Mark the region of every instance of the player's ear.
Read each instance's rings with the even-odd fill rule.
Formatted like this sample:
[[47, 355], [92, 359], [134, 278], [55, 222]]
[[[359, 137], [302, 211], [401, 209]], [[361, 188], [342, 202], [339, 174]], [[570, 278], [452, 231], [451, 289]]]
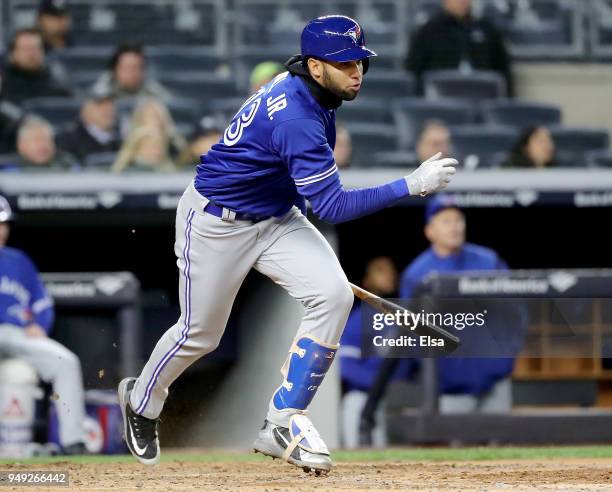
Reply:
[[312, 77], [316, 79], [322, 76], [323, 67], [321, 61], [315, 58], [311, 57], [307, 59], [307, 62], [309, 71]]

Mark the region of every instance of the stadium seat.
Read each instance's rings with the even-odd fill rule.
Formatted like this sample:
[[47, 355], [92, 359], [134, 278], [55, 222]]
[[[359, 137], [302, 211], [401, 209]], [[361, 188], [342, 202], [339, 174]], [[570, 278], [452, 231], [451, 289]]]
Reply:
[[228, 98], [221, 98], [208, 101], [205, 106], [204, 111], [210, 115], [214, 115], [226, 122], [229, 122], [233, 116], [237, 113], [240, 108], [245, 101], [245, 97], [232, 97]]
[[607, 131], [602, 129], [596, 129], [556, 126], [549, 128], [555, 144], [556, 159], [559, 166], [570, 167], [580, 167], [586, 165], [586, 153], [590, 151], [605, 150], [609, 149], [609, 136]]
[[198, 71], [215, 71], [225, 64], [223, 60], [216, 55], [211, 53], [209, 49], [200, 47], [167, 45], [161, 46], [151, 46], [147, 48], [146, 54], [150, 63], [155, 69], [157, 73]]
[[175, 96], [182, 98], [194, 99], [202, 103], [206, 103], [206, 101], [215, 98], [236, 96], [238, 93], [233, 79], [218, 76], [209, 72], [190, 72], [182, 73], [165, 73], [159, 74], [161, 82], [168, 87]]
[[53, 97], [46, 97], [44, 98], [36, 98], [28, 100], [24, 103], [24, 109], [28, 112], [38, 115], [46, 119], [54, 126], [61, 126], [76, 119], [79, 114], [82, 102], [75, 98]]
[[612, 1], [608, 0], [597, 0], [592, 2], [589, 11], [589, 22], [591, 26], [591, 33], [592, 51], [593, 55], [599, 59], [609, 60], [612, 55]]
[[393, 125], [369, 123], [347, 123], [346, 126], [351, 136], [353, 149], [353, 159], [350, 163], [356, 167], [367, 167], [373, 165], [373, 161], [372, 157], [375, 153], [398, 150], [398, 143], [397, 130]]
[[417, 167], [419, 163], [417, 155], [413, 152], [407, 151], [391, 151], [387, 152], [378, 152], [373, 155], [374, 164], [378, 167]]
[[270, 29], [268, 34], [271, 46], [283, 46], [293, 53], [300, 53], [300, 35], [301, 31], [294, 29]]
[[416, 0], [411, 2], [412, 8], [411, 17], [416, 28], [424, 24], [432, 17], [440, 12], [441, 8], [441, 4], [439, 0]]
[[392, 122], [392, 118], [386, 101], [376, 98], [369, 98], [359, 96], [354, 101], [346, 102], [339, 108], [336, 116], [338, 121], [349, 122], [361, 122], [384, 123], [388, 124]]
[[101, 72], [107, 69], [112, 55], [115, 48], [112, 46], [77, 46], [70, 47], [60, 51], [52, 52], [51, 57], [57, 60], [65, 67], [69, 74], [80, 72], [92, 72], [96, 71]]
[[79, 91], [84, 92], [90, 89], [91, 87], [101, 75], [100, 71], [94, 70], [96, 71], [85, 71], [73, 73], [70, 74], [70, 80], [73, 86]]
[[189, 99], [182, 99], [174, 98], [167, 103], [167, 105], [172, 117], [176, 123], [184, 124], [192, 124], [201, 114], [200, 106], [197, 101]]
[[430, 99], [451, 98], [458, 98], [472, 100], [476, 101], [501, 98], [507, 96], [507, 89], [505, 80], [501, 74], [491, 71], [474, 71], [467, 73], [457, 70], [433, 70], [425, 73], [424, 78], [425, 96]]
[[518, 133], [515, 128], [504, 126], [480, 125], [464, 125], [457, 127], [451, 127], [451, 137], [453, 154], [460, 162], [460, 164], [469, 168], [485, 168], [492, 167], [499, 163], [499, 153], [509, 151], [517, 139]]
[[561, 123], [561, 109], [553, 105], [506, 99], [483, 102], [480, 107], [480, 113], [484, 123], [500, 125], [508, 125], [523, 128], [533, 125], [556, 125]]
[[472, 105], [465, 101], [449, 99], [430, 100], [414, 97], [394, 101], [393, 106], [393, 116], [400, 132], [400, 143], [403, 148], [408, 148], [414, 145], [417, 136], [424, 124], [429, 120], [439, 120], [444, 122], [448, 125], [458, 125], [470, 123], [474, 121], [474, 111]]
[[524, 46], [541, 45], [550, 46], [571, 44], [571, 32], [560, 22], [549, 22], [545, 23], [541, 23], [533, 27], [511, 26], [508, 33], [508, 39], [511, 44], [515, 46]]
[[415, 80], [412, 74], [402, 71], [370, 71], [365, 76], [361, 88], [359, 97], [377, 97], [386, 99], [408, 97], [414, 95], [415, 91]]
[[590, 151], [585, 154], [588, 167], [599, 167], [612, 168], [612, 151], [608, 150], [600, 150], [596, 151]]

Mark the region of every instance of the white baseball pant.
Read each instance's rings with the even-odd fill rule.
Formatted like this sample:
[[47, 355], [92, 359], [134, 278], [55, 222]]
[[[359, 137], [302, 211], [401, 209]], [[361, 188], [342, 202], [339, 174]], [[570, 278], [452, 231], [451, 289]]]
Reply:
[[[164, 334], [157, 344], [131, 392], [130, 403], [135, 412], [149, 418], [157, 418], [161, 412], [171, 384], [188, 366], [217, 347], [222, 336], [236, 295], [247, 273], [253, 268], [270, 278], [305, 306], [305, 313], [296, 336], [309, 335], [327, 344], [338, 344], [353, 302], [353, 295], [346, 277], [333, 250], [321, 234], [295, 206], [281, 218], [271, 218], [256, 223], [241, 220], [225, 221], [203, 211], [208, 202], [191, 184], [182, 196], [177, 210], [175, 251], [179, 273], [179, 290], [181, 313], [178, 322]], [[275, 424], [285, 426], [295, 410], [278, 411], [270, 402], [267, 419]]]
[[81, 365], [77, 356], [55, 340], [45, 337], [37, 338], [27, 337], [23, 329], [9, 325], [0, 325], [0, 351], [3, 355], [22, 359], [32, 366], [42, 380], [51, 384], [57, 398], [54, 402], [57, 411], [59, 427], [59, 435], [62, 446], [66, 446], [85, 441], [84, 421], [85, 417], [84, 398]]

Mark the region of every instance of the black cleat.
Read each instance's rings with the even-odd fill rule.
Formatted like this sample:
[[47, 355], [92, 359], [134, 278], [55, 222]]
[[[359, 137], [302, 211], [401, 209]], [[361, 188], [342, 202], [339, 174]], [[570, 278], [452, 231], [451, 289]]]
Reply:
[[124, 424], [124, 438], [129, 449], [133, 456], [141, 463], [147, 465], [152, 465], [157, 464], [160, 460], [160, 450], [157, 429], [158, 419], [149, 419], [137, 414], [133, 411], [129, 402], [129, 396], [137, 378], [125, 378], [120, 383], [118, 389], [118, 393]]

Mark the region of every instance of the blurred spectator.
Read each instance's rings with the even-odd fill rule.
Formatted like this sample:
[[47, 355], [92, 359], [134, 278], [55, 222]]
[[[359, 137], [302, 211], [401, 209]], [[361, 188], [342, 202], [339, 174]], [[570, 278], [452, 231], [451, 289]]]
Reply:
[[[425, 235], [431, 244], [430, 248], [414, 259], [401, 275], [400, 296], [404, 298], [411, 298], [416, 285], [433, 272], [479, 271], [506, 270], [507, 266], [493, 250], [465, 242], [466, 223], [464, 214], [449, 195], [439, 194], [427, 200]], [[510, 375], [515, 361], [511, 358], [441, 358], [438, 362], [440, 396], [439, 403], [440, 413], [463, 413], [468, 412], [501, 413], [510, 411], [512, 403]]]
[[349, 167], [352, 157], [352, 141], [351, 136], [347, 128], [342, 125], [337, 125], [336, 130], [336, 141], [334, 149], [334, 154], [335, 162], [338, 168], [344, 168]]
[[279, 63], [271, 61], [265, 61], [256, 65], [251, 72], [250, 77], [250, 89], [252, 93], [256, 92], [259, 88], [272, 80], [277, 75], [285, 71], [285, 67]]
[[200, 156], [207, 153], [213, 145], [219, 142], [223, 135], [223, 128], [219, 121], [215, 117], [205, 116], [195, 125], [187, 146], [177, 160], [179, 166], [192, 166], [200, 163]]
[[417, 166], [439, 152], [441, 152], [443, 157], [447, 157], [450, 155], [451, 141], [450, 131], [444, 122], [437, 120], [429, 120], [424, 125], [417, 139], [416, 148], [418, 162], [414, 164]]
[[555, 146], [549, 130], [545, 127], [541, 126], [536, 126], [525, 129], [511, 151], [508, 160], [502, 165], [506, 167], [537, 168], [543, 168], [555, 165]]
[[172, 156], [182, 153], [187, 145], [183, 137], [178, 133], [173, 120], [166, 106], [161, 102], [151, 98], [145, 98], [137, 106], [133, 114], [128, 135], [121, 147], [118, 157], [112, 167], [112, 172], [122, 172], [129, 168], [136, 170], [163, 171], [171, 171], [176, 169]]
[[90, 91], [86, 97], [82, 107], [79, 119], [69, 125], [67, 129], [58, 136], [58, 146], [80, 160], [81, 164], [88, 155], [96, 153], [119, 151], [120, 139], [118, 130], [115, 103], [111, 94], [102, 92]]
[[[346, 448], [355, 448], [359, 446], [359, 431], [361, 414], [368, 397], [368, 391], [374, 382], [383, 361], [380, 357], [362, 357], [362, 350], [361, 335], [362, 331], [361, 316], [362, 307], [360, 301], [356, 300], [350, 314], [340, 342], [339, 356], [343, 396], [341, 406], [341, 434], [342, 446]], [[374, 294], [384, 297], [393, 297], [397, 290], [397, 271], [392, 261], [387, 257], [377, 257], [368, 262], [362, 282], [363, 287]], [[372, 433], [372, 441], [374, 446], [383, 448], [386, 444], [386, 434], [384, 418], [384, 407], [380, 405], [375, 415], [375, 426]], [[407, 360], [399, 363], [393, 378], [408, 377], [416, 367], [413, 361]]]
[[141, 47], [136, 45], [124, 45], [117, 48], [110, 61], [109, 71], [103, 73], [95, 83], [94, 90], [102, 92], [110, 92], [117, 98], [131, 98], [143, 96], [149, 96], [168, 101], [171, 97], [171, 93], [158, 82], [150, 77], [147, 72], [147, 62]]
[[498, 71], [506, 78], [509, 96], [513, 96], [513, 79], [511, 71], [511, 61], [501, 36], [493, 24], [486, 20], [473, 18], [471, 11], [472, 0], [442, 0], [442, 11], [431, 19], [415, 32], [411, 41], [405, 67], [416, 75], [419, 92], [423, 93], [423, 73], [429, 70], [444, 69], [457, 69], [468, 71], [472, 69]]
[[42, 37], [38, 29], [23, 29], [15, 33], [9, 45], [9, 62], [4, 71], [2, 78], [1, 97], [18, 105], [29, 98], [56, 96], [68, 96], [72, 95], [70, 88], [53, 72], [46, 62]]
[[67, 0], [41, 0], [38, 13], [38, 27], [42, 35], [45, 50], [48, 53], [52, 51], [61, 50], [67, 47], [71, 44], [70, 37], [71, 24], [72, 20], [67, 4]]
[[6, 164], [13, 164], [19, 166], [19, 168], [30, 170], [68, 170], [77, 164], [71, 156], [57, 149], [54, 138], [55, 139], [53, 127], [44, 119], [37, 116], [28, 116], [22, 122], [17, 132], [17, 155], [11, 158], [7, 158]]

